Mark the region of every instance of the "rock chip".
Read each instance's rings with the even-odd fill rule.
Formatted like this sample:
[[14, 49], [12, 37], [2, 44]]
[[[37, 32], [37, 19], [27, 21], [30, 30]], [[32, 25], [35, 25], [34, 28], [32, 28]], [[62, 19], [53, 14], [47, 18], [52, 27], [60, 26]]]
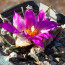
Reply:
[[47, 61], [42, 62], [45, 64], [43, 65], [49, 65], [51, 64]]
[[65, 63], [61, 64], [64, 65], [65, 65]]
[[13, 52], [11, 53], [10, 53], [9, 57], [12, 58], [13, 57], [17, 57], [17, 53]]
[[59, 49], [60, 53], [64, 53], [65, 52], [65, 48], [61, 47], [58, 47], [58, 51]]
[[55, 47], [63, 46], [62, 45], [62, 44], [58, 42], [55, 42]]
[[50, 65], [57, 65], [57, 63], [53, 61], [51, 61]]
[[60, 65], [61, 65], [65, 62], [61, 61], [57, 64]]
[[55, 58], [55, 59], [58, 63], [60, 60], [60, 58]]

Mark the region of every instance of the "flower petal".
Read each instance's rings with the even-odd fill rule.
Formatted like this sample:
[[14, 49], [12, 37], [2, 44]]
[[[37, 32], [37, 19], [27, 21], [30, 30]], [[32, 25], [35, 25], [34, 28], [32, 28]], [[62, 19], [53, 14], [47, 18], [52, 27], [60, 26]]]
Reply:
[[37, 15], [38, 22], [41, 22], [44, 18], [45, 20], [45, 14], [43, 10], [40, 10], [38, 16]]
[[15, 27], [10, 24], [6, 22], [5, 23], [1, 23], [0, 26], [6, 30], [12, 33], [20, 34], [18, 33], [20, 33]]
[[41, 36], [37, 36], [37, 35], [33, 37], [29, 35], [26, 33], [23, 34], [25, 38], [26, 37], [28, 39], [33, 41], [34, 43], [42, 48], [43, 48], [44, 44], [43, 45], [42, 37]]
[[34, 43], [42, 48], [43, 48], [44, 44], [43, 43], [43, 39], [45, 39], [43, 38], [48, 39], [52, 37], [56, 37], [53, 35], [49, 34], [49, 32], [45, 33], [44, 33], [34, 36], [35, 37], [31, 37], [31, 39]]
[[22, 19], [21, 15], [16, 12], [14, 12], [15, 14], [13, 17], [13, 24], [21, 33], [23, 31], [25, 27], [25, 23], [23, 17]]
[[42, 33], [36, 36], [42, 37], [40, 38], [44, 39], [43, 38], [49, 39], [51, 37], [56, 37], [53, 35], [49, 34], [49, 32], [45, 32], [47, 33]]
[[56, 22], [47, 20], [45, 21], [39, 22], [38, 26], [38, 30], [41, 30], [39, 31], [43, 30], [42, 34], [43, 33], [44, 33], [54, 29], [55, 28], [57, 28], [58, 24]]
[[42, 39], [41, 41], [39, 37], [33, 37], [32, 40], [35, 44], [39, 46], [43, 49], [44, 45]]
[[36, 27], [37, 23], [37, 19], [33, 11], [29, 9], [28, 8], [25, 12], [25, 19], [26, 25], [26, 29], [30, 29], [32, 26]]

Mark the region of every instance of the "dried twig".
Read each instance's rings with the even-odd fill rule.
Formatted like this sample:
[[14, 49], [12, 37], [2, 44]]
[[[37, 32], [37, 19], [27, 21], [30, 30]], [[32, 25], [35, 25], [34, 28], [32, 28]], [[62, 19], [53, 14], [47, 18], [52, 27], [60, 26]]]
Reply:
[[4, 23], [4, 20], [1, 14], [0, 13], [0, 17], [3, 21]]
[[5, 39], [4, 35], [0, 34], [0, 35], [5, 41], [8, 45], [13, 46], [7, 41], [9, 40]]
[[24, 17], [24, 11], [22, 6], [21, 9]]

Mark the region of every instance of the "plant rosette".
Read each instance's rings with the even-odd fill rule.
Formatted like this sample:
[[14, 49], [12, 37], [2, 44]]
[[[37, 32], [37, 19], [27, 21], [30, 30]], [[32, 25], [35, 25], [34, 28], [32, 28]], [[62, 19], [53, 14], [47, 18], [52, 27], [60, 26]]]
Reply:
[[52, 19], [48, 17], [47, 19], [46, 14], [43, 10], [40, 10], [37, 16], [36, 15], [33, 11], [32, 6], [29, 6], [29, 4], [26, 10], [25, 9], [24, 17], [21, 16], [21, 15], [14, 11], [13, 21], [13, 25], [9, 24], [11, 23], [5, 22], [1, 23], [0, 26], [6, 30], [14, 34], [15, 46], [18, 47], [24, 47], [32, 45], [34, 45], [35, 48], [40, 48], [42, 51], [46, 46], [47, 45], [50, 43], [50, 40], [51, 42], [54, 37], [55, 39], [55, 35], [53, 35], [50, 33], [48, 32], [55, 30], [53, 29], [58, 29], [58, 24], [54, 21], [49, 20]]

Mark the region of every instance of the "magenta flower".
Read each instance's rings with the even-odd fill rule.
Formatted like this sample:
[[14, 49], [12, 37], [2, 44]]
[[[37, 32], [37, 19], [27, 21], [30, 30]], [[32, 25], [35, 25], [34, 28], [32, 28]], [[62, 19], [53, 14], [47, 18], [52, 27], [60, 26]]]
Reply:
[[18, 35], [22, 32], [24, 31], [24, 34], [21, 34], [25, 36], [25, 38], [27, 38], [29, 40], [33, 41], [34, 43], [42, 48], [44, 47], [43, 39], [46, 38], [47, 39], [51, 37], [54, 37], [54, 35], [49, 34], [49, 31], [54, 29], [55, 27], [56, 29], [58, 24], [56, 22], [52, 21], [49, 20], [51, 19], [45, 19], [45, 14], [42, 9], [41, 11], [40, 9], [38, 16], [37, 14], [37, 18], [34, 12], [32, 10], [28, 9], [25, 11], [24, 18], [24, 20], [22, 16], [21, 18], [21, 15], [15, 12], [14, 11], [15, 15], [13, 17], [13, 25], [15, 26], [10, 25], [12, 24], [6, 23], [1, 23], [0, 26], [7, 30], [7, 31], [18, 34]]

